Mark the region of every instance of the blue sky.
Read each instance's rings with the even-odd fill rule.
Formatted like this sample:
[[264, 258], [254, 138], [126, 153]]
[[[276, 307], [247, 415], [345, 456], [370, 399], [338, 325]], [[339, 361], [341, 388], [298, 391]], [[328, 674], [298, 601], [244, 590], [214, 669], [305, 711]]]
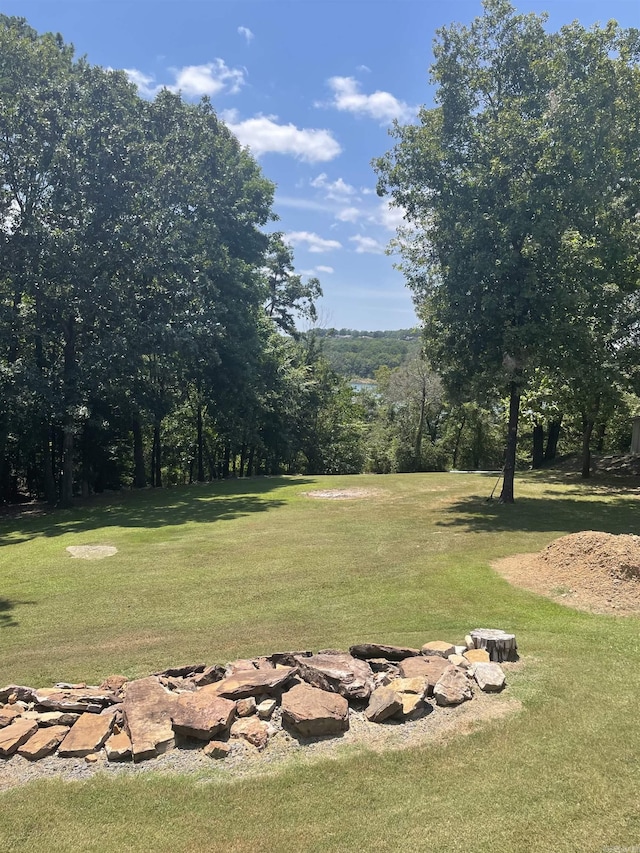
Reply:
[[[375, 195], [375, 175], [369, 163], [392, 145], [387, 131], [393, 117], [409, 123], [420, 104], [432, 104], [433, 90], [427, 78], [435, 29], [455, 21], [467, 24], [482, 11], [481, 0], [304, 0], [26, 0], [0, 3], [0, 12], [23, 17], [38, 31], [57, 31], [93, 64], [126, 69], [148, 98], [162, 85], [179, 88], [189, 101], [209, 94], [215, 108], [258, 159], [266, 176], [277, 184], [275, 209], [281, 220], [273, 227], [286, 233], [293, 247], [298, 271], [319, 276], [325, 294], [319, 306], [320, 325], [374, 330], [406, 328], [416, 324], [410, 296], [385, 249], [400, 215]], [[514, 0], [519, 12], [549, 12], [549, 27], [554, 30], [576, 18], [586, 25], [615, 18], [624, 26], [640, 26], [640, 0]]]

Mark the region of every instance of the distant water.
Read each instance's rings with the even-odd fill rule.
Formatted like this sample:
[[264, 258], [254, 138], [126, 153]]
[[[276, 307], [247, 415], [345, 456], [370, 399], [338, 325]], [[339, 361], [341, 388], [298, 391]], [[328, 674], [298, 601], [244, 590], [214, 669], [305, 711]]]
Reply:
[[377, 391], [377, 383], [373, 382], [351, 382], [350, 385], [355, 391], [363, 391], [365, 390], [374, 393]]

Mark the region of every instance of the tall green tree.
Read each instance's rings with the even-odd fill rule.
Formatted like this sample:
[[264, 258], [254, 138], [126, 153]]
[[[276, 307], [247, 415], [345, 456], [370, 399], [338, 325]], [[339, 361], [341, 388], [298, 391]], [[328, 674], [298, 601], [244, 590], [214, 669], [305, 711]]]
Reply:
[[[592, 158], [593, 144], [584, 156], [577, 155], [601, 113], [598, 105], [613, 95], [637, 99], [637, 34], [610, 26], [604, 35], [596, 28], [594, 37], [577, 25], [560, 37], [546, 32], [544, 16], [519, 15], [507, 0], [484, 0], [484, 14], [468, 27], [453, 25], [438, 31], [432, 77], [437, 86], [437, 108], [420, 110], [420, 124], [394, 127], [397, 146], [377, 163], [380, 193], [388, 193], [407, 210], [407, 220], [414, 227], [401, 238], [402, 265], [423, 317], [430, 356], [456, 399], [472, 381], [509, 393], [509, 418], [501, 501], [512, 503], [521, 394], [536, 368], [557, 360], [567, 317], [576, 318], [586, 305], [598, 303], [592, 293], [603, 285], [601, 277], [583, 280], [577, 292], [563, 277], [566, 234], [576, 229], [583, 235], [599, 234], [602, 263], [614, 263], [610, 280], [631, 269], [636, 231], [637, 174], [634, 170], [634, 135], [621, 126], [628, 120], [637, 128], [637, 121], [622, 109], [609, 121], [599, 121], [600, 160]], [[589, 63], [574, 61], [572, 52], [594, 52], [602, 71], [593, 84], [597, 91], [607, 78], [606, 96], [595, 100], [585, 81]], [[590, 177], [601, 160], [607, 165], [595, 173], [597, 189], [609, 185], [610, 191], [594, 205], [587, 200]]]

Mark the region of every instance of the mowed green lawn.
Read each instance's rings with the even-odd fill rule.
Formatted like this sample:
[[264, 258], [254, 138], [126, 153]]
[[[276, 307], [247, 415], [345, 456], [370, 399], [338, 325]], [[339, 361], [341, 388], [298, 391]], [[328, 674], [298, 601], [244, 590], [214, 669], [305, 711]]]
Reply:
[[[559, 535], [583, 529], [638, 533], [640, 525], [638, 489], [536, 475], [518, 478], [514, 507], [484, 501], [496, 480], [479, 475], [420, 475], [258, 479], [102, 498], [79, 509], [0, 523], [0, 682], [44, 686], [59, 680], [98, 682], [113, 672], [138, 677], [167, 666], [193, 662], [213, 663], [286, 649], [338, 647], [365, 640], [416, 646], [434, 638], [460, 642], [468, 629], [483, 626], [515, 631], [524, 662], [510, 678], [509, 693], [522, 702], [522, 710], [464, 736], [406, 751], [337, 750], [337, 758], [267, 767], [263, 775], [227, 782], [217, 767], [210, 781], [183, 776], [96, 777], [89, 783], [39, 782], [0, 794], [0, 850], [48, 848], [57, 851], [404, 851], [588, 851], [640, 845], [640, 649], [639, 620], [583, 614], [510, 586], [489, 567], [497, 557], [537, 550]], [[303, 494], [310, 489], [373, 488], [378, 494], [359, 501], [311, 500]], [[119, 554], [96, 562], [70, 558], [65, 547], [84, 544], [115, 545]]]

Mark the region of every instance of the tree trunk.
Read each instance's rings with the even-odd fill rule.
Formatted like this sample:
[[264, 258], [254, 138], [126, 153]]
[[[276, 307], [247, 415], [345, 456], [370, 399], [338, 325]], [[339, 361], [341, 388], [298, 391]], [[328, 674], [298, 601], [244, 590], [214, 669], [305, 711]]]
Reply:
[[603, 421], [599, 425], [597, 432], [596, 451], [598, 454], [602, 454], [604, 449], [604, 443], [607, 423]]
[[203, 421], [202, 406], [200, 402], [198, 402], [197, 409], [197, 482], [205, 482], [204, 461]]
[[520, 405], [520, 392], [518, 384], [512, 380], [510, 388], [510, 398], [508, 431], [505, 454], [505, 462], [503, 476], [503, 482], [501, 494], [499, 499], [501, 503], [514, 503], [514, 482], [516, 461], [517, 436]]
[[43, 424], [42, 433], [43, 459], [43, 471], [44, 493], [45, 500], [51, 505], [55, 504], [56, 500], [56, 487], [53, 466], [52, 437], [49, 423], [45, 421]]
[[74, 430], [73, 407], [75, 403], [76, 381], [75, 338], [75, 319], [71, 316], [66, 323], [65, 334], [64, 361], [64, 391], [65, 413], [63, 421], [63, 447], [61, 497], [61, 506], [69, 508], [73, 503], [74, 449]]
[[535, 469], [542, 467], [544, 460], [544, 428], [542, 424], [536, 424], [533, 429], [532, 467]]
[[147, 484], [146, 470], [145, 466], [144, 449], [142, 426], [138, 415], [134, 415], [132, 422], [133, 445], [134, 465], [134, 488], [145, 488]]
[[457, 469], [457, 461], [461, 439], [464, 428], [466, 424], [466, 412], [463, 411], [462, 419], [456, 434], [456, 438], [454, 448], [452, 462], [452, 468]]
[[249, 478], [252, 474], [254, 468], [255, 450], [255, 446], [252, 445], [249, 450], [249, 453], [247, 463], [247, 475]]
[[419, 419], [415, 435], [414, 444], [414, 455], [416, 470], [421, 470], [421, 451], [425, 419], [426, 401], [426, 392], [423, 390], [421, 397]]
[[591, 457], [590, 442], [594, 424], [594, 420], [583, 416], [582, 456], [582, 468], [581, 475], [584, 480], [591, 477]]
[[556, 459], [557, 446], [559, 438], [562, 420], [562, 414], [557, 420], [549, 422], [548, 427], [547, 442], [544, 457], [544, 461], [552, 461]]
[[162, 419], [156, 418], [154, 425], [153, 443], [152, 464], [153, 478], [152, 476], [153, 487], [162, 488], [162, 473], [161, 469], [162, 461], [161, 440], [160, 436], [161, 420]]
[[222, 463], [222, 479], [228, 479], [230, 475], [230, 462], [231, 450], [229, 442], [225, 443], [223, 460]]

